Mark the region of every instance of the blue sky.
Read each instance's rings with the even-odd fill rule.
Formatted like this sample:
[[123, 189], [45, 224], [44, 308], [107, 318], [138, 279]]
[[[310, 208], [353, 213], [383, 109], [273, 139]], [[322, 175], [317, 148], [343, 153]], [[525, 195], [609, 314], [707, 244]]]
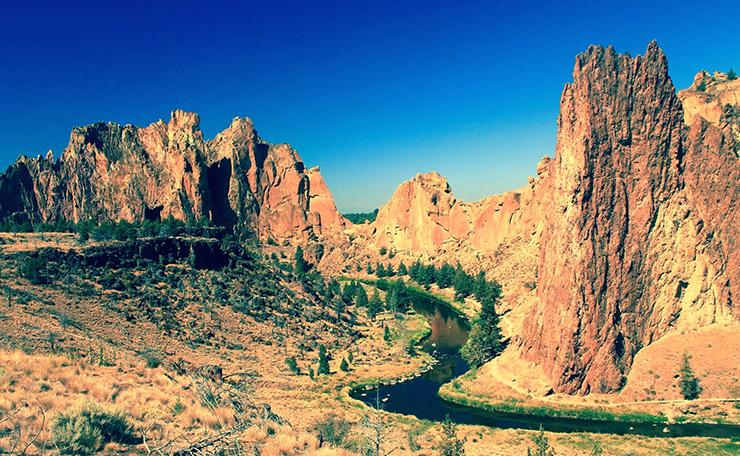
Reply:
[[290, 142], [309, 167], [319, 165], [341, 211], [371, 210], [387, 202], [398, 185], [418, 173], [436, 170], [448, 178], [457, 197], [468, 202], [523, 186], [544, 154], [554, 155], [559, 99], [564, 84], [570, 81], [575, 56], [592, 44], [613, 45], [617, 51], [641, 55], [653, 38], [668, 55], [670, 75], [678, 89], [688, 87], [697, 71], [740, 70], [739, 1], [677, 2], [414, 1], [208, 2], [12, 2], [0, 1], [0, 170], [7, 167], [21, 154], [34, 156], [52, 149], [57, 158], [67, 144], [71, 128], [102, 120], [146, 126], [178, 109], [198, 112], [206, 139], [227, 128], [234, 116], [251, 117], [261, 137], [272, 143]]

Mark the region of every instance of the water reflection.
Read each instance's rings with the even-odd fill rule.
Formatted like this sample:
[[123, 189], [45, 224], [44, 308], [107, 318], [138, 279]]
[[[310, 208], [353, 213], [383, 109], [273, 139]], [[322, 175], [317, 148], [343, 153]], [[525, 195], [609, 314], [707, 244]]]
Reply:
[[[592, 421], [489, 412], [443, 401], [438, 398], [437, 393], [441, 384], [465, 373], [469, 368], [459, 356], [459, 349], [467, 340], [469, 329], [468, 323], [445, 305], [429, 299], [423, 295], [413, 293], [412, 298], [414, 310], [426, 317], [432, 329], [432, 335], [422, 343], [422, 349], [432, 355], [439, 361], [432, 370], [411, 381], [380, 388], [377, 393], [384, 409], [391, 412], [417, 416], [422, 419], [443, 421], [448, 414], [455, 423], [485, 425], [490, 427], [536, 429], [542, 424], [546, 430], [554, 432], [588, 432], [622, 434], [634, 434], [657, 437], [701, 436], [706, 437], [728, 438], [739, 435], [740, 427], [731, 425], [716, 425], [690, 424], [665, 426], [648, 423], [628, 423]], [[359, 391], [352, 396], [371, 406], [375, 405], [376, 391]]]

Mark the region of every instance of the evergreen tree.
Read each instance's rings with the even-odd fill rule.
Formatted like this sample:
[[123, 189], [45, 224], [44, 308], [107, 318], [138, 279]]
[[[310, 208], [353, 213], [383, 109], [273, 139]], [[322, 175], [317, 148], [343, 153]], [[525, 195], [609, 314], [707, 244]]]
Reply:
[[303, 250], [300, 245], [296, 247], [296, 251], [294, 257], [295, 262], [294, 267], [294, 271], [296, 275], [303, 275], [310, 269], [310, 265], [305, 261]]
[[370, 262], [368, 262], [366, 269], [366, 273], [369, 274], [373, 274], [374, 271]]
[[356, 281], [352, 281], [346, 283], [342, 290], [342, 297], [347, 304], [351, 304], [353, 302], [359, 286]]
[[355, 295], [355, 305], [358, 307], [367, 307], [368, 305], [368, 298], [367, 294], [364, 289], [365, 288], [360, 285], [359, 284], [356, 292]]
[[465, 454], [464, 445], [467, 440], [466, 438], [460, 439], [457, 436], [457, 425], [451, 421], [448, 414], [442, 424], [442, 433], [439, 448], [439, 456], [464, 456]]
[[385, 269], [386, 278], [387, 277], [392, 277], [396, 275], [396, 274], [391, 263], [388, 263]]
[[442, 289], [446, 289], [453, 285], [454, 278], [456, 273], [455, 268], [446, 262], [440, 267], [436, 277], [436, 282], [438, 286]]
[[408, 274], [410, 278], [418, 283], [420, 282], [420, 274], [421, 270], [423, 267], [420, 261], [418, 260], [414, 262], [408, 270]]
[[489, 361], [500, 354], [504, 348], [500, 326], [500, 319], [496, 309], [497, 298], [488, 297], [482, 304], [481, 312], [473, 322], [469, 335], [468, 340], [462, 348], [460, 352], [464, 360], [472, 367], [477, 367]]
[[405, 265], [402, 260], [398, 268], [397, 275], [400, 276], [408, 275], [408, 271]]
[[528, 448], [527, 453], [528, 456], [555, 456], [554, 450], [550, 446], [547, 438], [545, 435], [544, 430], [541, 423], [540, 425], [539, 432], [533, 439], [533, 442], [535, 446], [534, 449]]
[[383, 311], [383, 303], [380, 297], [377, 289], [375, 289], [368, 303], [368, 316], [373, 319], [381, 312]]
[[324, 345], [319, 345], [319, 354], [317, 374], [322, 375], [329, 375], [330, 371], [330, 368]]
[[344, 371], [342, 372], [346, 372], [349, 370], [349, 366], [347, 361], [344, 357], [340, 365], [340, 370]]
[[397, 279], [391, 283], [386, 295], [386, 308], [391, 311], [402, 313], [406, 313], [410, 307], [411, 301], [404, 283], [402, 279]]
[[686, 400], [692, 400], [697, 399], [702, 391], [698, 378], [694, 374], [689, 361], [691, 357], [688, 353], [684, 353], [683, 358], [683, 362], [680, 371], [679, 387], [680, 387], [682, 394]]
[[737, 75], [732, 66], [727, 74], [727, 76], [728, 80], [732, 81], [736, 79], [737, 79]]
[[378, 262], [376, 264], [376, 275], [379, 279], [380, 278], [386, 277], [386, 273], [382, 263]]
[[300, 369], [297, 363], [295, 356], [294, 356], [287, 358], [285, 362], [288, 366], [291, 372], [292, 372], [296, 375], [300, 375]]
[[327, 286], [327, 293], [326, 295], [328, 299], [331, 299], [336, 296], [341, 296], [341, 286], [337, 280], [333, 278], [329, 281], [329, 282]]
[[454, 283], [453, 283], [455, 290], [455, 295], [454, 299], [458, 302], [464, 302], [464, 299], [473, 294], [474, 282], [471, 276], [466, 273], [462, 267], [458, 264], [455, 275]]
[[389, 345], [392, 341], [392, 336], [389, 327], [386, 325], [384, 325], [384, 339]]

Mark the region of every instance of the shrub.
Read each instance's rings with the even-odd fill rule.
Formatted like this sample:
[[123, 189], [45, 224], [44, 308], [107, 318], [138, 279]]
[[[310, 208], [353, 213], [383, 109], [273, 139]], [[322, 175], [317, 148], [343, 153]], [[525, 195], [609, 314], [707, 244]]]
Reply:
[[320, 437], [324, 441], [326, 441], [336, 446], [342, 446], [346, 439], [351, 428], [351, 424], [344, 418], [332, 413], [330, 413], [321, 420], [315, 423], [314, 430]]
[[146, 364], [148, 368], [154, 369], [160, 366], [162, 362], [162, 361], [159, 356], [155, 353], [147, 353], [146, 358], [145, 356], [146, 362]]
[[61, 454], [91, 454], [95, 452], [104, 444], [109, 442], [132, 443], [135, 439], [133, 427], [126, 417], [125, 412], [110, 409], [93, 402], [85, 401], [71, 408], [65, 413], [60, 413], [51, 423], [52, 438]]

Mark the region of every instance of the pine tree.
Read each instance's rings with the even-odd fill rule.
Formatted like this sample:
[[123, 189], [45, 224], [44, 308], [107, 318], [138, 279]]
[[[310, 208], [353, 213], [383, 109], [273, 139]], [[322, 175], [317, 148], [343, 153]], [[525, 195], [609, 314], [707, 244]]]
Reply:
[[402, 279], [397, 279], [391, 283], [390, 287], [386, 295], [386, 307], [389, 311], [393, 311], [401, 313], [407, 313], [411, 303], [404, 283]]
[[732, 81], [736, 79], [737, 77], [737, 75], [732, 66], [727, 74], [727, 76], [728, 80]]
[[448, 414], [442, 424], [442, 433], [439, 448], [439, 456], [464, 456], [465, 454], [464, 445], [466, 441], [465, 437], [462, 440], [457, 437], [457, 425], [451, 421]]
[[384, 325], [384, 339], [389, 345], [392, 341], [392, 336], [389, 327], [386, 325]]
[[448, 288], [453, 285], [454, 278], [456, 273], [455, 268], [446, 262], [440, 267], [440, 268], [437, 274], [436, 282], [438, 286], [442, 289]]
[[367, 307], [368, 305], [368, 298], [367, 294], [364, 289], [365, 288], [360, 285], [359, 284], [355, 294], [355, 305], [358, 307]]
[[463, 302], [473, 291], [474, 282], [472, 277], [466, 273], [462, 266], [458, 264], [453, 284], [455, 289], [455, 293], [454, 300], [458, 302]]
[[373, 319], [381, 312], [383, 311], [383, 303], [380, 297], [377, 289], [375, 289], [368, 303], [368, 316]]
[[344, 371], [342, 372], [346, 372], [349, 370], [349, 366], [347, 361], [344, 357], [340, 365], [340, 370]]
[[386, 272], [384, 268], [382, 263], [378, 262], [376, 262], [376, 275], [379, 279], [380, 278], [386, 277]]
[[692, 400], [697, 399], [702, 391], [698, 378], [694, 374], [689, 361], [691, 357], [688, 353], [684, 353], [683, 358], [683, 362], [680, 371], [679, 387], [680, 387], [682, 394], [686, 400]]
[[319, 345], [319, 356], [317, 373], [320, 375], [330, 375], [330, 368], [324, 345]]
[[291, 372], [292, 372], [296, 375], [300, 375], [300, 369], [297, 363], [295, 356], [294, 356], [287, 358], [285, 361], [289, 368]]
[[298, 245], [294, 256], [295, 262], [294, 267], [294, 271], [296, 275], [303, 275], [309, 270], [310, 266], [305, 260], [302, 247]]
[[408, 275], [408, 271], [404, 263], [402, 261], [399, 265], [397, 273], [398, 276], [401, 276]]
[[555, 456], [554, 450], [550, 446], [547, 437], [545, 436], [544, 429], [540, 423], [539, 433], [533, 438], [533, 442], [535, 446], [534, 449], [528, 448], [527, 451], [528, 456]]
[[[504, 348], [500, 326], [500, 318], [496, 310], [496, 305], [499, 295], [492, 294], [482, 302], [481, 312], [473, 322], [469, 335], [468, 340], [460, 351], [461, 357], [472, 367], [477, 367], [489, 361], [500, 354]], [[499, 285], [494, 282], [491, 286], [492, 289], [500, 289]], [[492, 296], [496, 296], [495, 300]]]

